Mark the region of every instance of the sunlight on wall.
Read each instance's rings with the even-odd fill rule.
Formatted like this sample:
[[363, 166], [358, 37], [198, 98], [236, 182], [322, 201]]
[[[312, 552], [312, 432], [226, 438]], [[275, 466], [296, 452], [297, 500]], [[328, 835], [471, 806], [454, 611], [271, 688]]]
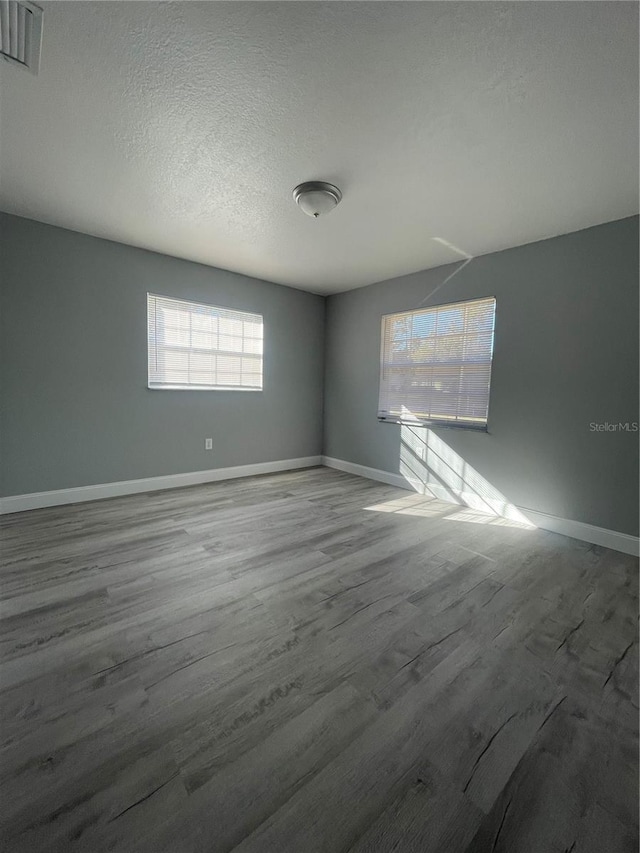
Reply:
[[[429, 428], [407, 423], [401, 425], [401, 444], [399, 466], [400, 473], [418, 494], [465, 507], [466, 509], [446, 516], [448, 520], [463, 521], [486, 524], [491, 523], [528, 528], [535, 527], [514, 505]], [[444, 515], [446, 511], [440, 506], [437, 510], [426, 502], [422, 504], [411, 503], [401, 509], [383, 510], [407, 514]], [[411, 412], [406, 410], [407, 421], [412, 418]]]

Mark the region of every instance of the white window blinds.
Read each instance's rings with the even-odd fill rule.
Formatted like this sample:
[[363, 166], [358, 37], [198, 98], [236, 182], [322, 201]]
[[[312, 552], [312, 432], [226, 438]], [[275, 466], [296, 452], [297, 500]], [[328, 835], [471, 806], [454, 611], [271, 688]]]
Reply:
[[245, 390], [261, 390], [263, 370], [263, 319], [260, 315], [174, 299], [148, 293], [148, 387], [154, 389]]
[[378, 417], [385, 422], [415, 422], [486, 429], [488, 411], [496, 300], [491, 297], [384, 316], [382, 322], [380, 388]]

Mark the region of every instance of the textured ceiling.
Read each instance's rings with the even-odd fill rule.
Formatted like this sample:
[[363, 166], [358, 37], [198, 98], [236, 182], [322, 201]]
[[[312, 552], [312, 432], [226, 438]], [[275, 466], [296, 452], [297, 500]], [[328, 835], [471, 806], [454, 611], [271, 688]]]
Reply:
[[[638, 210], [638, 5], [630, 2], [372, 2], [243, 2], [227, 3], [83, 2], [45, 2], [41, 71], [38, 77], [1, 62], [0, 208], [15, 214], [317, 292], [335, 292], [459, 259], [452, 245], [473, 256], [631, 215]], [[313, 178], [337, 183], [345, 193], [340, 207], [316, 222], [296, 209], [290, 192], [297, 183]]]

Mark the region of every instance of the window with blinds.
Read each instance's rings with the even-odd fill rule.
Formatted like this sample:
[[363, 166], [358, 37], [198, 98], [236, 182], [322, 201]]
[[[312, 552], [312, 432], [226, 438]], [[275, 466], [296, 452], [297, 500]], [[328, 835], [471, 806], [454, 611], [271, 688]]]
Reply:
[[148, 387], [152, 389], [248, 390], [262, 390], [263, 362], [263, 319], [261, 315], [169, 298], [148, 293]]
[[383, 316], [382, 322], [381, 362], [378, 418], [383, 422], [407, 422], [486, 429], [488, 412], [496, 302], [492, 297]]

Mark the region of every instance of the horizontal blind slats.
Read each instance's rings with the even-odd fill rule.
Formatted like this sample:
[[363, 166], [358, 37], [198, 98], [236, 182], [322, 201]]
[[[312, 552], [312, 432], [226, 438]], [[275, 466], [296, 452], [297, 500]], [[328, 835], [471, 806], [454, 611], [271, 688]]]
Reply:
[[195, 388], [241, 390], [262, 390], [263, 356], [263, 319], [261, 315], [148, 294], [148, 383], [150, 388]]
[[385, 316], [382, 323], [380, 386], [378, 417], [387, 420], [412, 420], [482, 426], [487, 423], [495, 315], [495, 298], [485, 298]]

